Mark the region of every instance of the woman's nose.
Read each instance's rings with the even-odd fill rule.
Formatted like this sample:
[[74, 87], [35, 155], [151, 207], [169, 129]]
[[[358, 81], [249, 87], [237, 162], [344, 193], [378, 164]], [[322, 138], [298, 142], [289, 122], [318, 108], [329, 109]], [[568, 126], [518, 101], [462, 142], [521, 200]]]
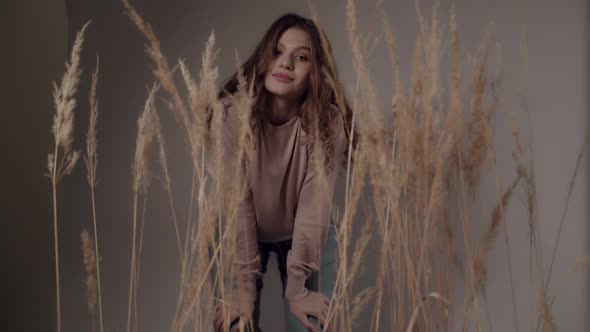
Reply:
[[282, 56], [280, 60], [281, 67], [288, 68], [288, 69], [292, 69], [292, 64], [291, 60], [289, 56]]

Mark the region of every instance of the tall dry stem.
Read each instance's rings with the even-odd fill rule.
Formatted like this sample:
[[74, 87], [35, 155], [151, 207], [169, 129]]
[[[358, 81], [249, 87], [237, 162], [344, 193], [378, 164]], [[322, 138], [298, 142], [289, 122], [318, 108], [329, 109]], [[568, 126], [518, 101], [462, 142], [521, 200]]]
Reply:
[[569, 204], [573, 191], [577, 176], [578, 176], [582, 159], [583, 159], [584, 155], [587, 150], [590, 143], [590, 133], [587, 133], [584, 142], [576, 159], [576, 163], [574, 169], [568, 188], [568, 192], [566, 198], [564, 208], [561, 215], [560, 222], [558, 230], [552, 252], [552, 258], [549, 267], [547, 278], [544, 287], [546, 293], [547, 291], [551, 276], [554, 262], [559, 245], [560, 240]]
[[83, 257], [83, 262], [87, 277], [86, 281], [88, 309], [92, 319], [92, 332], [96, 329], [95, 323], [96, 319], [96, 306], [98, 302], [99, 291], [97, 281], [97, 256], [92, 244], [94, 242], [88, 232], [84, 229], [81, 234], [81, 246]]
[[[98, 108], [98, 100], [96, 96], [99, 68], [99, 59], [97, 55], [96, 68], [92, 76], [92, 80], [89, 97], [90, 110], [89, 125], [86, 137], [86, 154], [84, 158], [87, 172], [87, 181], [89, 185], [91, 193], [92, 212], [95, 252], [97, 257], [99, 257], [97, 221], [96, 213], [95, 192], [95, 188], [97, 184], [97, 178], [96, 174], [98, 158], [97, 147], [97, 130]], [[98, 300], [99, 322], [100, 331], [104, 332], [104, 325], [103, 320], [100, 269], [99, 259], [95, 259]]]
[[167, 151], [164, 137], [162, 131], [158, 114], [154, 110], [153, 115], [154, 119], [155, 137], [157, 142], [158, 154], [158, 158], [163, 175], [163, 187], [167, 194], [171, 211], [172, 219], [175, 232], [180, 259], [183, 261], [184, 257], [182, 246], [182, 241], [180, 236], [180, 232], [176, 215], [176, 210], [172, 193], [172, 184], [168, 168], [168, 164]]
[[[135, 283], [137, 263], [136, 258], [137, 244], [136, 246], [138, 213], [138, 196], [147, 194], [150, 175], [148, 165], [149, 156], [148, 155], [150, 146], [156, 134], [155, 119], [154, 113], [155, 111], [155, 97], [159, 88], [159, 85], [154, 85], [149, 91], [148, 96], [145, 103], [144, 110], [138, 120], [138, 131], [135, 154], [132, 168], [133, 172], [133, 215], [132, 238], [132, 248], [130, 268], [130, 284], [127, 321], [127, 331], [129, 332], [131, 327], [131, 316], [132, 302], [136, 287]], [[137, 314], [134, 319], [137, 320]]]

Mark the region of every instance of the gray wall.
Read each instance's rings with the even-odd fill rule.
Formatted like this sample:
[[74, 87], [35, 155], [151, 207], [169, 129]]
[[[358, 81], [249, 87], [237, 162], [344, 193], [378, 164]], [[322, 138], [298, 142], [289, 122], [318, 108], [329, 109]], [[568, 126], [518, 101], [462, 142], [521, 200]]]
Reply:
[[[526, 118], [518, 106], [520, 25], [525, 16], [529, 29], [530, 81], [541, 241], [544, 263], [548, 264], [575, 159], [588, 128], [589, 86], [590, 7], [584, 0], [554, 1], [544, 0], [531, 3], [525, 12], [513, 0], [492, 1], [457, 1], [457, 12], [461, 43], [464, 50], [474, 53], [489, 21], [494, 21], [497, 38], [503, 48], [506, 101], [517, 113], [521, 128], [526, 138]], [[31, 35], [39, 36], [36, 43], [27, 43], [10, 27], [1, 30], [18, 47], [7, 70], [22, 68], [28, 78], [10, 71], [13, 77], [32, 83], [11, 86], [18, 94], [8, 93], [4, 106], [15, 126], [2, 121], [2, 143], [8, 152], [2, 175], [2, 219], [3, 252], [10, 254], [3, 284], [14, 284], [7, 301], [14, 331], [44, 331], [53, 326], [53, 283], [49, 181], [40, 176], [44, 171], [49, 136], [51, 107], [49, 81], [59, 79], [65, 54], [65, 15], [56, 11], [64, 5], [55, 0], [41, 16], [38, 2], [24, 2], [2, 11], [2, 27], [20, 26]], [[131, 185], [130, 168], [135, 144], [136, 120], [142, 109], [147, 87], [153, 79], [150, 73], [151, 65], [143, 51], [144, 39], [125, 15], [119, 1], [106, 1], [67, 1], [69, 21], [67, 37], [71, 46], [75, 33], [87, 20], [92, 19], [83, 53], [84, 78], [80, 94], [81, 105], [76, 115], [77, 145], [81, 147], [82, 133], [87, 125], [86, 95], [97, 52], [101, 58], [99, 136], [99, 184], [97, 195], [105, 316], [109, 332], [125, 330], [131, 231]], [[287, 11], [309, 14], [304, 1], [226, 1], [204, 2], [180, 0], [163, 1], [135, 1], [138, 9], [153, 26], [161, 41], [163, 50], [172, 62], [182, 56], [197, 76], [203, 47], [212, 28], [215, 32], [220, 53], [217, 60], [223, 79], [235, 69], [233, 48], [245, 59], [274, 18]], [[141, 331], [163, 331], [168, 329], [174, 309], [179, 268], [174, 233], [169, 219], [167, 201], [159, 189], [150, 194], [140, 292]], [[569, 270], [588, 250], [588, 163], [584, 162], [571, 200], [548, 294], [558, 294], [553, 309], [559, 328], [564, 331], [584, 331], [588, 329], [588, 273], [584, 270], [568, 279]], [[83, 287], [84, 276], [79, 247], [79, 234], [83, 227], [90, 229], [89, 198], [82, 166], [64, 180], [61, 229], [63, 303], [64, 331], [89, 331]], [[530, 282], [528, 234], [524, 193], [520, 192], [508, 210], [508, 218], [520, 330], [532, 330], [538, 310], [538, 286]], [[493, 331], [508, 331], [513, 329], [504, 238], [501, 234], [488, 260], [489, 278], [486, 295]], [[345, 3], [334, 1], [322, 1], [317, 4], [321, 22], [332, 44], [341, 76], [347, 88], [352, 91], [355, 80], [345, 26]], [[402, 79], [408, 83], [417, 25], [413, 1], [386, 3], [385, 8], [398, 38]], [[183, 136], [179, 134], [168, 139], [177, 206], [185, 207], [190, 175]], [[270, 311], [280, 310], [278, 274], [272, 259], [263, 295], [263, 325], [270, 331], [281, 330], [282, 319]], [[512, 142], [504, 114], [499, 112], [495, 137], [502, 183], [505, 187], [515, 174], [511, 156]], [[392, 90], [390, 67], [384, 45], [379, 44], [371, 57], [371, 72], [382, 105], [388, 106]], [[476, 224], [476, 231], [482, 230], [497, 199], [493, 179], [483, 179], [474, 217], [484, 221]], [[360, 29], [364, 32], [377, 30], [373, 0], [358, 6]], [[176, 126], [171, 116], [162, 109], [164, 125], [170, 131]], [[458, 316], [462, 311], [462, 294], [459, 289], [456, 293]], [[52, 32], [54, 37], [38, 35], [36, 31]], [[28, 54], [32, 57], [26, 66], [21, 54]], [[16, 178], [26, 179], [26, 185], [15, 182]], [[426, 11], [432, 2], [423, 0]], [[180, 213], [179, 220], [185, 220], [187, 215]]]

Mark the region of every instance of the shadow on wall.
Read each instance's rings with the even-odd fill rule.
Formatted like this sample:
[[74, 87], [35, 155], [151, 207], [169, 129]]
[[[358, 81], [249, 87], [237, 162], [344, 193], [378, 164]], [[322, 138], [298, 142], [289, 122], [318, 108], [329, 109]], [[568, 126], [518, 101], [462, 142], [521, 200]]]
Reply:
[[2, 331], [47, 331], [48, 327], [55, 326], [55, 290], [53, 244], [53, 226], [51, 222], [51, 196], [49, 179], [43, 176], [47, 168], [47, 154], [51, 146], [52, 81], [58, 81], [63, 71], [67, 48], [67, 15], [65, 2], [61, 0], [42, 0], [30, 1], [8, 0], [0, 4], [0, 37], [9, 47], [3, 48], [0, 70], [3, 76], [0, 85], [2, 117], [0, 124], [0, 143], [3, 156], [0, 166], [0, 245], [2, 266], [0, 275], [1, 313]]

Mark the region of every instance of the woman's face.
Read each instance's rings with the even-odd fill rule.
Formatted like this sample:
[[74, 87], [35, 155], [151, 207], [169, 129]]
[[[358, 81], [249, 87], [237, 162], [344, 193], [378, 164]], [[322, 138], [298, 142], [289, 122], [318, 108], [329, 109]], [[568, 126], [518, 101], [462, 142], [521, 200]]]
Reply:
[[273, 51], [273, 58], [270, 63], [266, 74], [264, 84], [266, 89], [276, 96], [288, 99], [297, 99], [306, 93], [308, 87], [311, 68], [311, 46], [306, 32], [299, 28], [289, 28], [283, 33]]

